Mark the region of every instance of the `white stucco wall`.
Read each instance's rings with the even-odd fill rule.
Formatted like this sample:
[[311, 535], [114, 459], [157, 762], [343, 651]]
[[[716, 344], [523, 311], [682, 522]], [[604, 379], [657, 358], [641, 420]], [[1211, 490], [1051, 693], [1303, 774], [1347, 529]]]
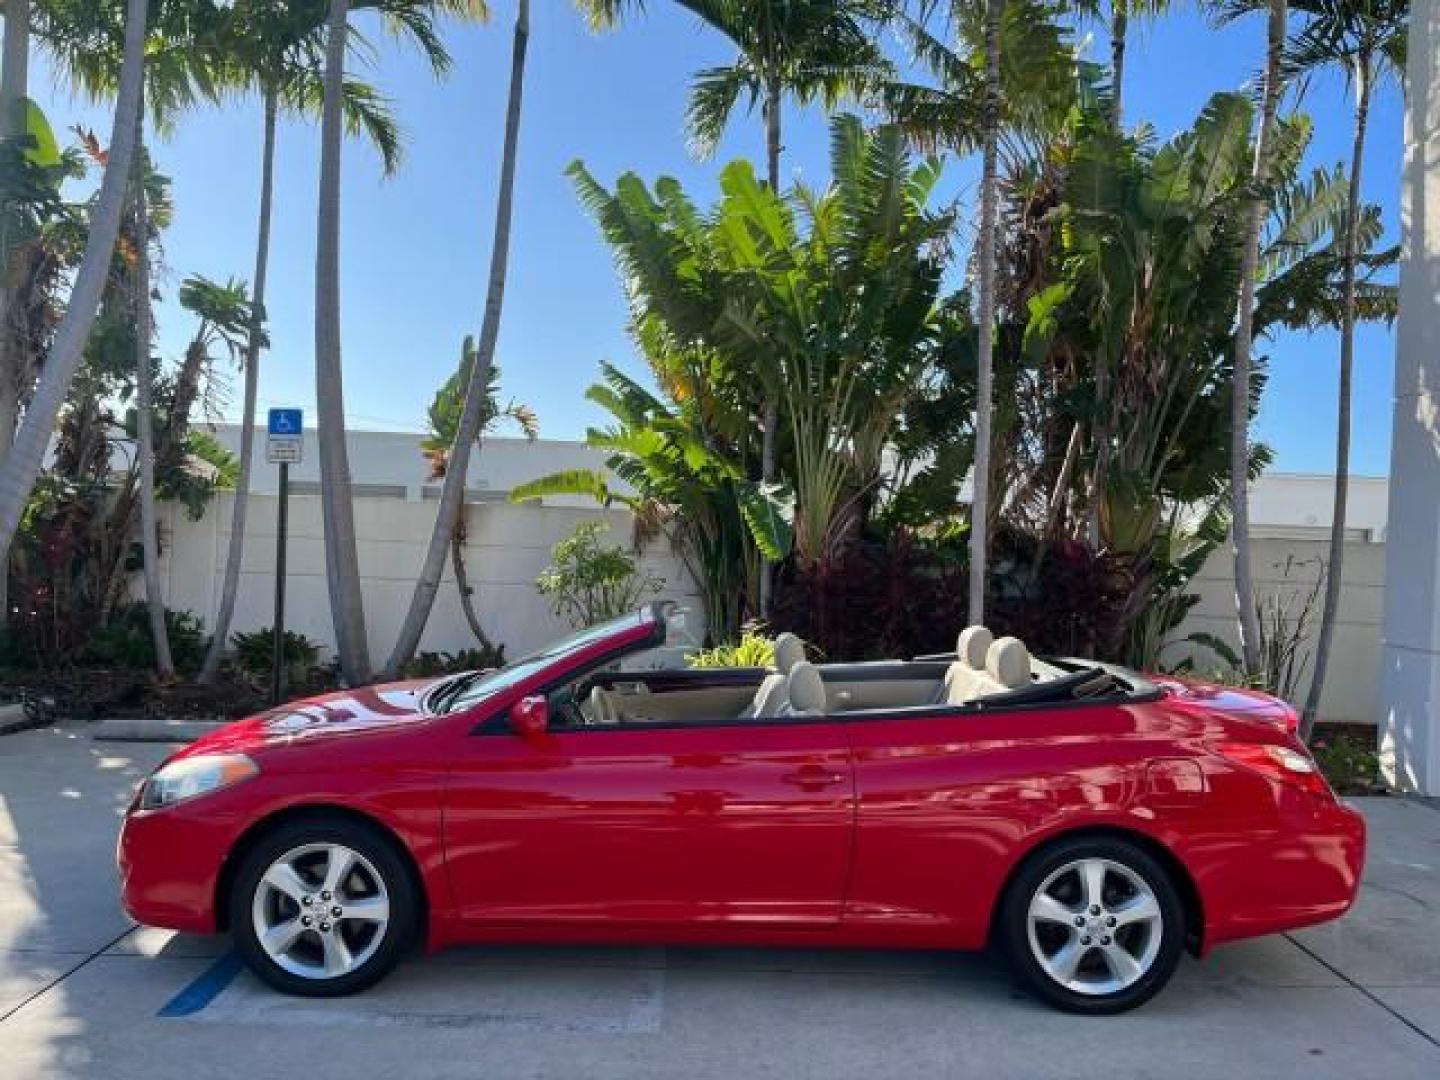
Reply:
[[[627, 512], [599, 510], [585, 497], [547, 497], [543, 504], [510, 505], [504, 497], [516, 485], [556, 470], [603, 467], [604, 456], [575, 441], [489, 438], [471, 466], [467, 487], [468, 566], [485, 630], [517, 657], [566, 630], [534, 588], [534, 579], [549, 560], [550, 547], [584, 519], [601, 515], [611, 522], [614, 542], [629, 542], [631, 524]], [[349, 436], [350, 465], [356, 490], [355, 517], [372, 657], [378, 661], [388, 655], [427, 543], [440, 485], [429, 482], [419, 434], [354, 430]], [[1378, 717], [1380, 639], [1388, 486], [1385, 478], [1353, 478], [1340, 617], [1322, 711], [1323, 719], [1371, 723]], [[1251, 509], [1257, 589], [1262, 594], [1308, 588], [1326, 554], [1333, 480], [1327, 476], [1270, 473], [1253, 484]], [[318, 460], [313, 431], [306, 433], [305, 462], [293, 468], [287, 626], [329, 646], [332, 639], [318, 495]], [[165, 509], [165, 569], [170, 606], [194, 611], [212, 625], [219, 592], [233, 496], [221, 494], [198, 523]], [[265, 463], [263, 434], [257, 442], [250, 527], [234, 630], [248, 630], [271, 624], [277, 469]], [[1201, 598], [1175, 637], [1203, 630], [1235, 643], [1232, 561], [1227, 547], [1215, 553], [1192, 586]], [[446, 576], [420, 648], [453, 652], [472, 643], [447, 566]], [[662, 542], [646, 551], [642, 565], [667, 581], [665, 594], [689, 603], [696, 611], [692, 625], [703, 625], [699, 602], [687, 573]], [[1165, 653], [1168, 661], [1193, 653], [1201, 670], [1217, 663], [1212, 653], [1178, 644]], [[219, 424], [214, 434], [238, 451], [239, 427]], [[1287, 559], [1294, 560], [1288, 580], [1282, 571]]]
[[[466, 506], [466, 565], [482, 625], [494, 641], [505, 644], [508, 657], [518, 657], [569, 631], [534, 587], [535, 578], [549, 562], [551, 545], [568, 535], [580, 521], [601, 518], [612, 526], [606, 542], [628, 545], [632, 536], [628, 512], [486, 502]], [[355, 499], [355, 520], [371, 657], [376, 664], [387, 658], [410, 598], [434, 520], [435, 502], [376, 497]], [[168, 506], [161, 524], [163, 582], [169, 607], [193, 611], [212, 627], [221, 589], [234, 495], [221, 494], [200, 521], [192, 521]], [[319, 497], [291, 495], [287, 567], [286, 626], [332, 648], [333, 634], [323, 558], [323, 538]], [[259, 492], [251, 496], [243, 567], [233, 631], [249, 631], [272, 624], [278, 498]], [[463, 615], [447, 559], [446, 572], [419, 649], [453, 652], [476, 644]], [[702, 609], [684, 569], [663, 541], [649, 546], [639, 561], [643, 570], [665, 580], [662, 597], [680, 600], [695, 610], [691, 623], [703, 627]]]

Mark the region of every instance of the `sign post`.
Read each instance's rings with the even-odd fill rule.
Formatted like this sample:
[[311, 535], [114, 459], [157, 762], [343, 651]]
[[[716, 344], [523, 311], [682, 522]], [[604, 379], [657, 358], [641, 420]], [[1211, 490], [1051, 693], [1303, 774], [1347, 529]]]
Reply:
[[267, 462], [279, 465], [276, 567], [273, 627], [272, 678], [271, 692], [272, 704], [279, 705], [284, 697], [284, 665], [286, 565], [288, 522], [289, 468], [291, 463], [299, 464], [303, 458], [303, 413], [300, 409], [271, 408], [268, 415]]

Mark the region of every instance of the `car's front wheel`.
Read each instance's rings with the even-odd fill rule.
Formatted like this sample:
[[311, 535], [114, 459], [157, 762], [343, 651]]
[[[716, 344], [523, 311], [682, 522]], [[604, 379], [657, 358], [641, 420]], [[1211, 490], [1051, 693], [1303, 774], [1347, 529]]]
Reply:
[[317, 818], [289, 823], [266, 836], [247, 853], [236, 875], [231, 902], [231, 923], [239, 951], [256, 974], [280, 991], [307, 996], [336, 996], [355, 992], [374, 984], [397, 963], [415, 927], [415, 891], [409, 873], [391, 841], [377, 830], [343, 818]]
[[1082, 838], [1053, 844], [1030, 858], [1022, 867], [1003, 899], [999, 926], [1002, 944], [1011, 964], [1025, 986], [1051, 1004], [1069, 1012], [1110, 1015], [1132, 1009], [1155, 995], [1169, 980], [1178, 966], [1184, 942], [1184, 906], [1166, 868], [1140, 846], [1117, 838]]

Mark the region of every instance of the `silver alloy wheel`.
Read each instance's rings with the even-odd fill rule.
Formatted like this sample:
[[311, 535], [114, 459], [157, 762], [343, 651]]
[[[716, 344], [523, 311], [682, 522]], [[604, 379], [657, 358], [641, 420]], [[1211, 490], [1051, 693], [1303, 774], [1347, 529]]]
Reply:
[[1033, 956], [1050, 979], [1072, 992], [1092, 996], [1113, 994], [1131, 987], [1150, 970], [1159, 952], [1163, 935], [1163, 918], [1158, 897], [1141, 876], [1125, 865], [1108, 859], [1090, 857], [1068, 862], [1051, 873], [1033, 894], [1028, 908], [1027, 933]]
[[354, 971], [371, 958], [383, 941], [390, 916], [389, 896], [383, 879], [372, 863], [356, 850], [337, 843], [314, 843], [291, 849], [273, 862], [259, 880], [252, 902], [252, 922], [257, 941], [270, 959], [282, 969], [298, 977], [319, 980], [334, 979]]

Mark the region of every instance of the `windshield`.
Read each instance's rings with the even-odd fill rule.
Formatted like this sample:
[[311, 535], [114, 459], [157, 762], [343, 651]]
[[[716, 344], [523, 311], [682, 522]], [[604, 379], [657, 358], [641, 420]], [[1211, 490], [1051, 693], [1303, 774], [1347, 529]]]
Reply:
[[475, 672], [460, 676], [441, 685], [429, 696], [428, 709], [439, 714], [449, 714], [462, 711], [495, 694], [518, 685], [548, 666], [626, 629], [641, 625], [644, 614], [629, 614], [608, 622], [586, 628], [550, 644], [540, 651], [488, 672]]

